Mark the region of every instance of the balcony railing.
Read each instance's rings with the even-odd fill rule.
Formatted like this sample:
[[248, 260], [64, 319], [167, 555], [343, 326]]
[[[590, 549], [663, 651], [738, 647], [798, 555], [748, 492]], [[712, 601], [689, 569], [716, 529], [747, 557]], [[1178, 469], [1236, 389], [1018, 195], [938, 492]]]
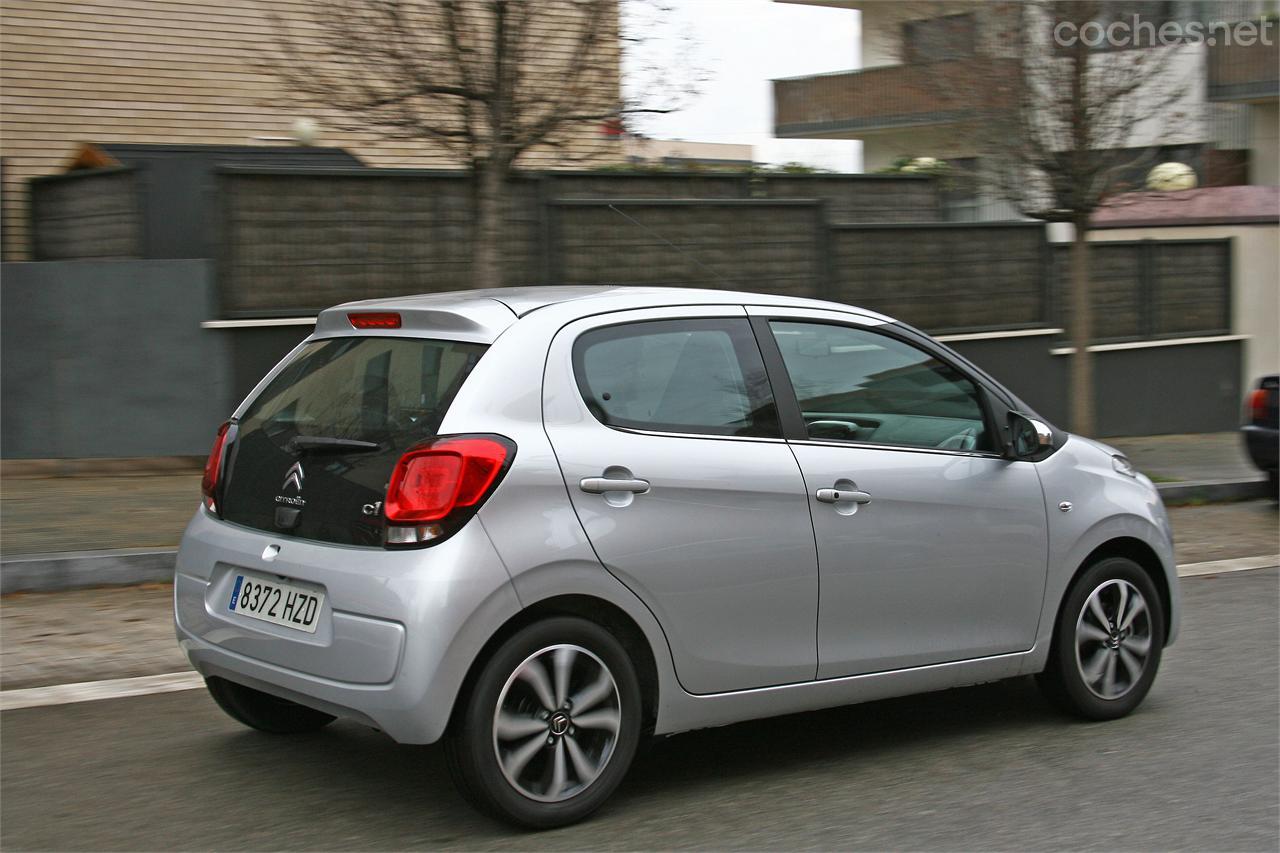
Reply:
[[1207, 60], [1207, 92], [1209, 100], [1222, 101], [1241, 101], [1274, 100], [1280, 97], [1280, 41], [1274, 38], [1275, 28], [1270, 28], [1271, 36], [1269, 45], [1260, 40], [1248, 45], [1219, 43], [1208, 47]]
[[836, 135], [913, 126], [952, 124], [970, 117], [980, 105], [985, 109], [1009, 90], [998, 81], [1008, 82], [1016, 71], [1016, 64], [1006, 59], [970, 58], [928, 63], [893, 66], [856, 71], [774, 80], [775, 134], [779, 137], [803, 137]]

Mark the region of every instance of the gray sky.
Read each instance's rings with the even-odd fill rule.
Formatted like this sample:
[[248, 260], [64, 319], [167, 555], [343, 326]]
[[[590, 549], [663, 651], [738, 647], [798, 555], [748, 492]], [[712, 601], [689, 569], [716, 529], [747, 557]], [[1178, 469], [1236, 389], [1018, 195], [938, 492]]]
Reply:
[[640, 128], [649, 137], [692, 141], [746, 143], [754, 145], [756, 161], [778, 163], [795, 161], [840, 171], [855, 171], [861, 168], [860, 142], [848, 141], [775, 140], [772, 136], [772, 78], [854, 69], [860, 66], [860, 15], [857, 11], [775, 3], [770, 0], [665, 0], [674, 7], [670, 29], [689, 32], [700, 46], [701, 63], [712, 76], [689, 108], [673, 114], [645, 118]]

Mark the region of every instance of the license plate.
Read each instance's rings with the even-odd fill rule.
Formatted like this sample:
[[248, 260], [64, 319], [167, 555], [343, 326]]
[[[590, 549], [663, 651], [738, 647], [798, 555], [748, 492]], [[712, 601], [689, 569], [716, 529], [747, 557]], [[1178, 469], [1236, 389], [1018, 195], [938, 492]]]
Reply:
[[318, 626], [318, 619], [324, 600], [324, 594], [286, 581], [269, 580], [253, 575], [238, 574], [235, 578], [228, 608], [230, 612], [314, 634]]

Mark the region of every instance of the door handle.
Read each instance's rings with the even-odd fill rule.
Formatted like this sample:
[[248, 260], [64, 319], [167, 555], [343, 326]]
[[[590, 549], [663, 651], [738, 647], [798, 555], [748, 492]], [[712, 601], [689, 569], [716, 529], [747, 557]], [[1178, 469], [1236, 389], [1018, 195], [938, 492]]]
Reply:
[[648, 492], [650, 488], [649, 481], [637, 478], [633, 479], [594, 477], [590, 477], [580, 480], [580, 487], [582, 491], [592, 494], [603, 494], [609, 492], [628, 492], [636, 494], [643, 494]]
[[840, 490], [832, 488], [818, 489], [815, 496], [819, 502], [828, 503], [835, 503], [843, 501], [851, 501], [858, 504], [866, 504], [871, 502], [872, 496], [867, 492], [859, 490]]

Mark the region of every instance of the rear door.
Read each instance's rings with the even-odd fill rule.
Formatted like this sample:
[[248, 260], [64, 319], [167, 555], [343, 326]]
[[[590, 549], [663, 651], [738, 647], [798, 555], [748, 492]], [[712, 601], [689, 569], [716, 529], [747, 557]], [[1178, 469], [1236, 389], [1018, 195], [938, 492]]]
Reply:
[[806, 482], [822, 574], [818, 642], [820, 679], [883, 671], [1027, 650], [1033, 645], [1041, 609], [1047, 564], [1047, 530], [1044, 499], [1034, 463], [1001, 458], [979, 385], [956, 366], [884, 325], [866, 325], [849, 315], [750, 308], [762, 343], [781, 376], [775, 382], [784, 419], [798, 433], [791, 443]]
[[418, 338], [358, 335], [308, 341], [252, 400], [236, 423], [219, 503], [223, 519], [268, 532], [336, 544], [382, 546], [385, 529], [382, 506], [391, 472], [406, 448], [435, 436], [449, 404], [487, 347], [483, 344]]
[[574, 506], [602, 564], [641, 597], [658, 617], [669, 639], [679, 680], [692, 693], [709, 693], [812, 680], [816, 666], [815, 631], [818, 591], [816, 556], [803, 481], [794, 458], [779, 434], [776, 411], [759, 350], [742, 307], [659, 309], [608, 314], [574, 322], [559, 332], [550, 349], [544, 388], [545, 423]]

